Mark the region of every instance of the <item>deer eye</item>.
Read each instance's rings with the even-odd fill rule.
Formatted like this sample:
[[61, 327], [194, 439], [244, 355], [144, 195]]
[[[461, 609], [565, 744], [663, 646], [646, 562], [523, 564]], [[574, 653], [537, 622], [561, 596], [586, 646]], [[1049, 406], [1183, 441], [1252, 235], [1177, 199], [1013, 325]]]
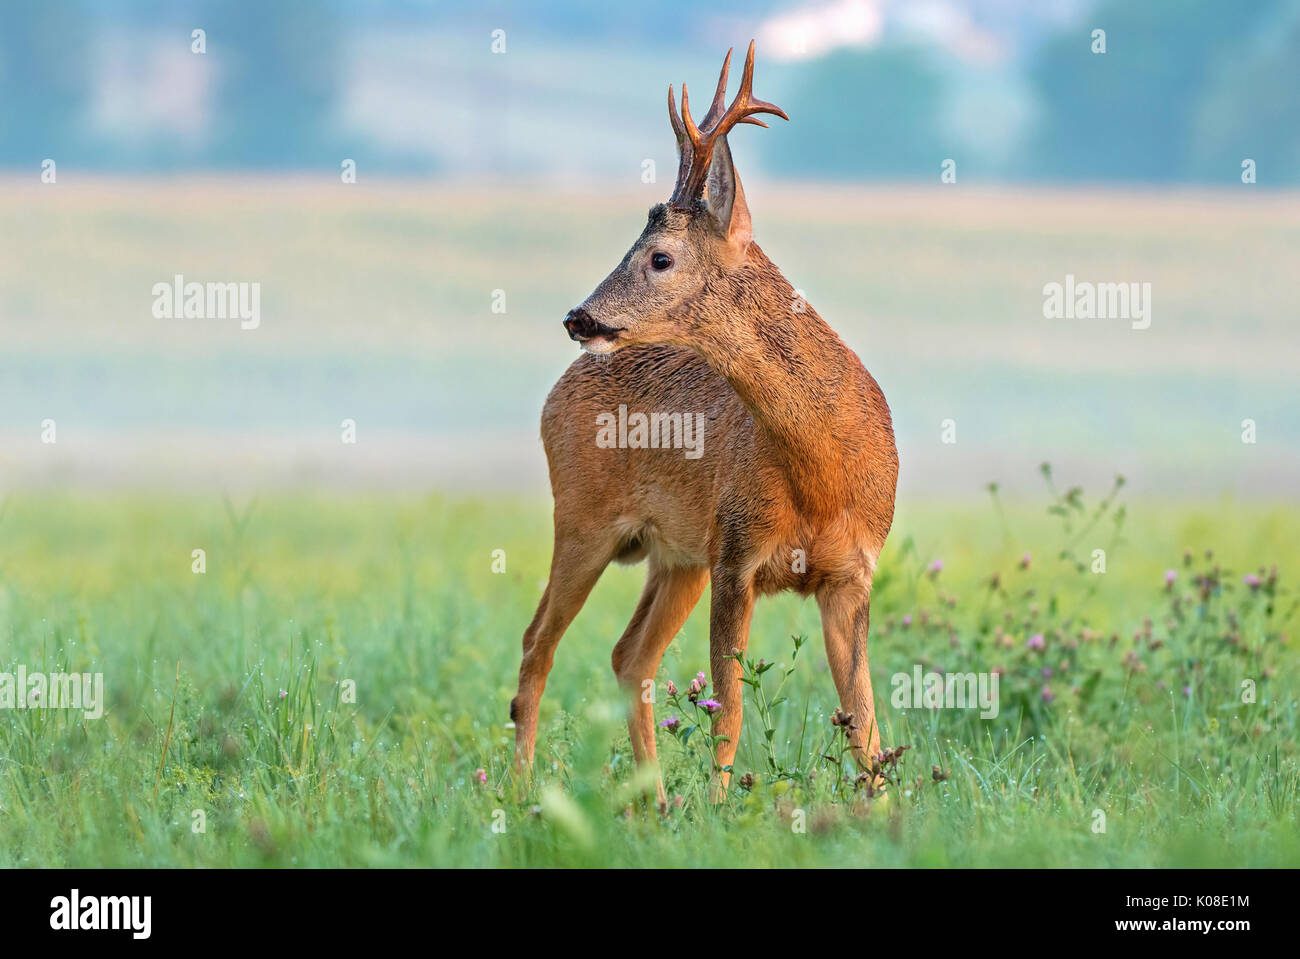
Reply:
[[668, 269], [673, 263], [672, 257], [668, 254], [663, 252], [655, 252], [651, 258], [651, 265], [657, 271], [663, 271]]

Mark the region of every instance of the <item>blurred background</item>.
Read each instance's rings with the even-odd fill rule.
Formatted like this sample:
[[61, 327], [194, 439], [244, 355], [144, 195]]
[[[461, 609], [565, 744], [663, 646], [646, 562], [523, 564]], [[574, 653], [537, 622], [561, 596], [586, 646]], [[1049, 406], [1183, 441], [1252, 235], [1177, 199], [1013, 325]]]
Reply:
[[[1104, 486], [1117, 471], [1150, 496], [1288, 497], [1300, 483], [1296, 266], [1300, 232], [1300, 0], [758, 0], [656, 4], [279, 0], [47, 0], [6, 6], [0, 24], [0, 487], [503, 489], [544, 496], [547, 481], [536, 421], [546, 391], [576, 354], [559, 321], [617, 262], [642, 229], [646, 208], [669, 194], [677, 160], [665, 108], [666, 85], [686, 82], [706, 100], [726, 49], [757, 39], [756, 94], [784, 106], [792, 121], [731, 137], [761, 245], [877, 376], [896, 414], [903, 498], [976, 496], [990, 479], [1029, 486], [1042, 459], [1081, 482]], [[1126, 319], [1045, 319], [1042, 287], [1070, 276], [1086, 282], [1151, 283], [1151, 328], [1134, 331]], [[260, 283], [261, 321], [156, 318], [152, 286], [180, 274], [188, 281]], [[357, 444], [341, 442], [342, 421], [356, 421]], [[1254, 421], [1256, 443], [1242, 443], [1243, 420]]]

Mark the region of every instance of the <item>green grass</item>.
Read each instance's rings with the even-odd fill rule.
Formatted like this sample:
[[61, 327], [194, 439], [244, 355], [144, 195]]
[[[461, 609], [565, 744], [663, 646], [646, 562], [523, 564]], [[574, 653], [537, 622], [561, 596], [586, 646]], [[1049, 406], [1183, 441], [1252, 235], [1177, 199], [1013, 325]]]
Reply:
[[[813, 602], [784, 596], [759, 603], [748, 656], [790, 666], [793, 635], [808, 638], [772, 716], [772, 750], [784, 775], [771, 774], [763, 725], [751, 702], [735, 771], [756, 776], [718, 807], [707, 802], [706, 736], [659, 738], [671, 808], [666, 817], [640, 803], [608, 654], [633, 608], [643, 570], [612, 567], [561, 645], [543, 704], [536, 783], [520, 792], [510, 778], [512, 730], [506, 727], [522, 633], [540, 593], [550, 549], [549, 505], [535, 500], [283, 496], [232, 505], [219, 498], [16, 494], [0, 517], [0, 670], [103, 672], [108, 708], [98, 721], [69, 710], [0, 710], [0, 866], [730, 866], [1060, 866], [1289, 865], [1297, 861], [1297, 713], [1293, 576], [1300, 519], [1292, 506], [1132, 503], [1122, 523], [1065, 493], [996, 507], [988, 503], [911, 504], [901, 512], [876, 580], [871, 656], [886, 745], [909, 745], [899, 783], [874, 800], [836, 772], [832, 693]], [[972, 711], [890, 709], [890, 676], [918, 664], [960, 671], [1002, 669], [1001, 714], [983, 721]], [[669, 651], [660, 674], [658, 718], [668, 718], [664, 680], [683, 686], [707, 663], [707, 616], [702, 604]], [[1107, 549], [1106, 574], [1091, 572], [1091, 549]], [[206, 549], [207, 573], [191, 572], [193, 549]], [[1219, 567], [1203, 598], [1192, 580]], [[506, 572], [492, 573], [492, 550], [505, 549]], [[1242, 577], [1263, 567], [1265, 584], [1253, 591]], [[1256, 702], [1242, 702], [1242, 681], [1256, 682]], [[762, 676], [770, 698], [783, 670]], [[933, 558], [945, 562], [936, 578], [924, 573]], [[206, 816], [206, 832], [193, 831], [196, 809]]]

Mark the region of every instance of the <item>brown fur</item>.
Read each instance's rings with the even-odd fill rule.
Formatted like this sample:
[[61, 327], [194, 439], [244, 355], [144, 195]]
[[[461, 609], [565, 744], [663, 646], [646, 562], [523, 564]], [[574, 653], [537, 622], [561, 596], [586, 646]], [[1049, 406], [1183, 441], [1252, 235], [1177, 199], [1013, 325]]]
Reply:
[[[554, 499], [555, 542], [549, 581], [524, 640], [518, 693], [511, 706], [519, 765], [532, 763], [539, 703], [557, 644], [609, 561], [650, 561], [646, 585], [631, 621], [613, 650], [613, 669], [630, 698], [629, 730], [637, 763], [655, 763], [656, 751], [652, 706], [641, 701], [642, 681], [654, 679], [663, 654], [711, 579], [710, 654], [713, 695], [722, 705], [714, 730], [729, 738], [718, 747], [717, 785], [726, 788], [742, 722], [740, 668], [730, 654], [746, 648], [755, 597], [789, 589], [817, 597], [829, 663], [842, 708], [855, 716], [849, 738], [860, 766], [868, 770], [880, 746], [867, 654], [870, 590], [875, 563], [892, 523], [898, 464], [888, 406], [880, 389], [856, 356], [810, 306], [806, 306], [750, 236], [749, 215], [724, 137], [714, 149], [706, 196], [687, 208], [656, 206], [641, 237], [614, 271], [576, 311], [618, 333], [583, 339], [588, 351], [563, 374], [546, 401], [541, 423]], [[681, 449], [607, 449], [596, 445], [597, 415], [616, 412], [621, 403], [630, 411], [704, 413], [703, 456], [686, 459]], [[673, 267], [660, 273], [650, 259], [657, 251], [671, 254]], [[806, 571], [796, 573], [795, 550], [805, 551]]]

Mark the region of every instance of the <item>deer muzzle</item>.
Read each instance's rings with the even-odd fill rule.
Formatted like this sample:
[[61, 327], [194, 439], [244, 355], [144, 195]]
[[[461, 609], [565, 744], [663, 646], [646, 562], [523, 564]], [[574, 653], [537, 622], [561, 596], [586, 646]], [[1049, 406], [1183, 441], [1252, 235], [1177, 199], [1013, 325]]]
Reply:
[[581, 343], [600, 337], [604, 337], [611, 340], [615, 339], [622, 330], [610, 327], [598, 321], [584, 309], [580, 307], [574, 309], [569, 312], [563, 322], [564, 327], [572, 340]]

